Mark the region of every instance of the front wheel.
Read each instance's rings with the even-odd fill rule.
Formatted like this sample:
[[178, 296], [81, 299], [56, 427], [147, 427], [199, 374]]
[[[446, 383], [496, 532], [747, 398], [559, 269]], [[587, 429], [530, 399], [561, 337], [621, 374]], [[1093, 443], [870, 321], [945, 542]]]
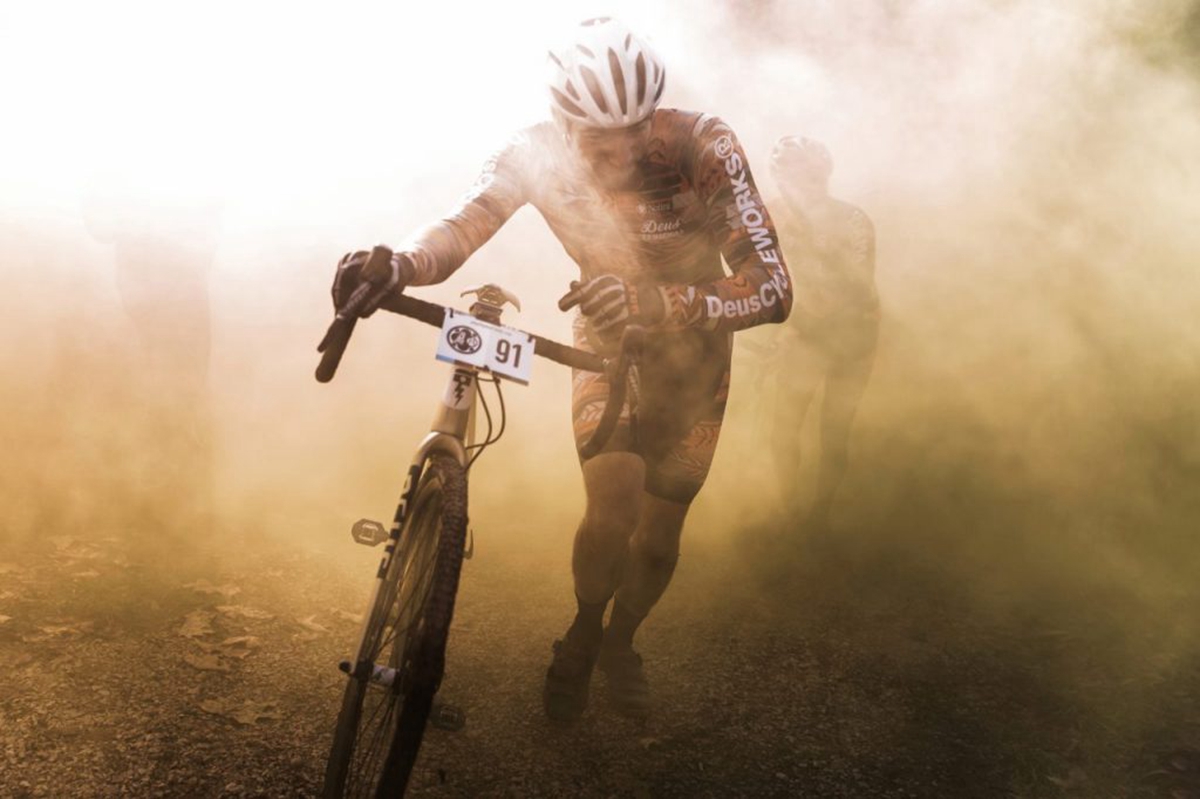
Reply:
[[353, 668], [345, 690], [326, 773], [324, 795], [333, 799], [345, 797], [393, 797], [402, 796], [417, 756], [433, 700], [443, 675], [446, 643], [460, 576], [467, 525], [467, 489], [465, 469], [453, 458], [441, 453], [432, 455], [426, 463], [397, 545], [367, 622], [362, 659]]

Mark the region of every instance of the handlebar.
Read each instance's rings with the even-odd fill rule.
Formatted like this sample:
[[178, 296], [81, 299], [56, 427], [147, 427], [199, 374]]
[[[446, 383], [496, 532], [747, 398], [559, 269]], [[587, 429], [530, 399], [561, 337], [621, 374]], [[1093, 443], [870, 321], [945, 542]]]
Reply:
[[[535, 343], [535, 354], [569, 367], [586, 371], [603, 372], [606, 367], [606, 360], [597, 354], [562, 344], [535, 334], [529, 334]], [[384, 300], [379, 308], [412, 318], [438, 328], [443, 324], [447, 307], [406, 295], [393, 295]]]
[[[630, 325], [623, 333], [619, 356], [615, 360], [529, 333], [534, 342], [534, 354], [575, 369], [607, 373], [610, 381], [611, 392], [597, 428], [587, 442], [580, 447], [580, 453], [586, 459], [598, 453], [610, 437], [619, 419], [625, 400], [629, 369], [639, 354], [644, 337], [644, 328]], [[362, 309], [373, 299], [374, 286], [364, 281], [351, 295], [345, 304], [340, 308], [317, 349], [323, 355], [316, 371], [316, 379], [325, 384], [334, 377]], [[446, 306], [401, 294], [391, 294], [378, 303], [378, 307], [439, 328], [443, 325], [447, 310]], [[390, 260], [393, 252], [384, 246], [376, 246], [372, 251], [367, 263]]]

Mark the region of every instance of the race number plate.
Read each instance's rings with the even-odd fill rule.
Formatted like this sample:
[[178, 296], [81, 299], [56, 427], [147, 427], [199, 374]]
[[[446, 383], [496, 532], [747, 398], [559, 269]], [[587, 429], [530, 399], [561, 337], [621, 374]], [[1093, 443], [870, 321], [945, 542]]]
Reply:
[[484, 368], [496, 375], [525, 385], [529, 383], [535, 345], [531, 336], [518, 330], [481, 321], [469, 314], [447, 309], [441, 332], [436, 356], [438, 360]]

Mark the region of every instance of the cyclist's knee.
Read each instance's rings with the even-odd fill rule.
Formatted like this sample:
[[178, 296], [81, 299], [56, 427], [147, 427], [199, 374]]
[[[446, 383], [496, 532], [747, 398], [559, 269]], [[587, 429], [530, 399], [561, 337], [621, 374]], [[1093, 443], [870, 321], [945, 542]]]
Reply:
[[615, 452], [598, 455], [583, 464], [583, 473], [587, 498], [584, 526], [600, 533], [624, 533], [627, 537], [637, 524], [641, 509], [645, 472], [644, 462], [640, 456], [625, 452]]
[[575, 547], [575, 559], [582, 563], [605, 563], [619, 559], [623, 556], [635, 531], [638, 520], [636, 509], [625, 506], [595, 506], [590, 503], [578, 532]]
[[632, 541], [632, 547], [646, 568], [656, 571], [672, 571], [679, 556], [682, 529], [688, 509], [687, 505], [663, 501], [655, 497], [648, 497], [645, 502], [638, 528]]
[[636, 615], [645, 616], [661, 596], [673, 576], [679, 556], [678, 537], [663, 538], [643, 537], [639, 535], [631, 552], [630, 557], [618, 595], [618, 601]]
[[597, 513], [585, 517], [577, 532], [572, 553], [572, 568], [576, 584], [576, 593], [589, 601], [598, 601], [610, 595], [618, 582], [618, 577], [626, 557], [634, 525], [622, 517]]
[[598, 505], [589, 502], [581, 528], [579, 537], [586, 548], [622, 549], [626, 546], [638, 523], [638, 511], [636, 502], [613, 505]]
[[654, 573], [672, 573], [679, 558], [680, 547], [678, 538], [666, 540], [659, 540], [648, 538], [640, 541], [636, 551], [645, 568]]

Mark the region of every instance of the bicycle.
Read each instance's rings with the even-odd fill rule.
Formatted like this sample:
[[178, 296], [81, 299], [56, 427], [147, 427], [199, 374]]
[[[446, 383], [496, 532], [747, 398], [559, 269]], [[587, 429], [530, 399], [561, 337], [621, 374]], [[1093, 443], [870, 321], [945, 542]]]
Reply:
[[[630, 413], [637, 413], [637, 363], [643, 332], [637, 327], [626, 328], [617, 357], [609, 359], [500, 324], [504, 305], [520, 306], [516, 296], [490, 283], [462, 292], [476, 295], [468, 313], [403, 295], [390, 298], [379, 307], [442, 328], [436, 357], [454, 365], [430, 432], [421, 441], [411, 463], [390, 530], [365, 518], [354, 525], [352, 535], [358, 543], [374, 546], [386, 542], [352, 659], [339, 665], [348, 676], [325, 774], [324, 795], [329, 798], [402, 796], [406, 788], [444, 671], [446, 644], [467, 544], [467, 473], [479, 454], [504, 434], [504, 408], [500, 377], [527, 385], [533, 354], [574, 368], [609, 373], [612, 392], [596, 430], [580, 451], [585, 458], [600, 451], [614, 429], [631, 387]], [[364, 282], [337, 313], [318, 349], [323, 355], [315, 377], [324, 384], [333, 378], [358, 318], [373, 288]], [[493, 382], [500, 405], [500, 432], [493, 436], [492, 416], [479, 382]], [[474, 409], [480, 399], [489, 427], [482, 443], [472, 443]], [[393, 254], [387, 247], [375, 247], [369, 258], [386, 263]], [[575, 303], [569, 294], [558, 305], [565, 312]]]

